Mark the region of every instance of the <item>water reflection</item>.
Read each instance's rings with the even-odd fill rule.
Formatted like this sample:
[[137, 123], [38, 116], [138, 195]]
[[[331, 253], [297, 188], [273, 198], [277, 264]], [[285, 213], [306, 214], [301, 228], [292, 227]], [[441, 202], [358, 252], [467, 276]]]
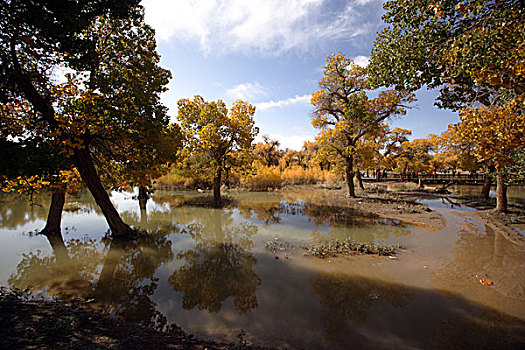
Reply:
[[173, 259], [173, 253], [171, 247], [171, 242], [161, 235], [148, 235], [138, 240], [128, 241], [112, 240], [99, 279], [94, 288], [93, 294], [95, 301], [105, 306], [106, 310], [129, 321], [162, 330], [167, 324], [166, 318], [156, 308], [156, 304], [150, 299], [158, 286], [159, 279], [154, 277], [154, 273], [162, 263], [167, 263]]
[[183, 293], [182, 305], [184, 309], [191, 309], [196, 308], [213, 312], [219, 312], [225, 300], [232, 297], [235, 309], [242, 314], [250, 311], [258, 306], [257, 299], [255, 293], [257, 286], [262, 283], [254, 268], [258, 261], [250, 251], [254, 244], [249, 238], [257, 233], [257, 226], [251, 223], [245, 222], [234, 224], [231, 217], [231, 212], [215, 209], [207, 210], [208, 215], [201, 216], [195, 221], [187, 225], [184, 231], [191, 235], [197, 242], [193, 248], [177, 254], [177, 259], [184, 260], [184, 264], [172, 273], [168, 281], [174, 290]]
[[[436, 234], [365, 213], [365, 208], [345, 208], [325, 197], [326, 191], [308, 191], [291, 195], [250, 193], [239, 195], [237, 208], [224, 210], [184, 206], [185, 198], [199, 195], [155, 197], [143, 210], [130, 196], [114, 195], [124, 220], [148, 233], [131, 242], [98, 238], [103, 230], [95, 229], [92, 223], [105, 220], [95, 211], [78, 210], [67, 215], [68, 222], [84, 222], [84, 228], [64, 236], [30, 237], [6, 234], [1, 237], [24, 255], [12, 254], [4, 273], [11, 287], [42, 290], [55, 297], [93, 299], [91, 304], [134, 322], [161, 328], [172, 322], [199, 336], [223, 337], [234, 342], [240, 328], [247, 330], [248, 339], [258, 344], [286, 348], [445, 348], [510, 347], [524, 341], [524, 251], [498, 235], [464, 212], [443, 208], [447, 226]], [[300, 249], [289, 251], [290, 259], [277, 259], [264, 251], [264, 243], [277, 236], [297, 246], [316, 237], [343, 239], [349, 237], [357, 241], [393, 240], [409, 247], [397, 260], [380, 257], [358, 256], [320, 260], [302, 255]], [[46, 219], [46, 208], [30, 207], [25, 201], [13, 202], [0, 208], [2, 223], [17, 227], [36, 218]], [[90, 197], [80, 197], [71, 199], [70, 206], [90, 209]], [[496, 284], [491, 287], [482, 286], [474, 276], [485, 273]], [[42, 210], [41, 218], [30, 210]], [[13, 217], [9, 208], [19, 208]], [[53, 254], [45, 254], [50, 245]]]
[[[283, 219], [287, 217], [293, 217], [298, 218], [305, 217], [311, 225], [316, 228], [329, 227], [329, 232], [322, 236], [326, 239], [337, 239], [342, 240], [348, 237], [361, 242], [372, 242], [376, 240], [386, 241], [410, 235], [410, 227], [398, 220], [382, 218], [375, 214], [358, 209], [331, 204], [323, 204], [319, 197], [312, 196], [312, 202], [298, 200], [296, 194], [283, 196], [287, 199], [283, 200], [278, 196], [274, 196], [273, 200], [269, 200], [253, 202], [240, 202], [237, 207], [241, 215], [246, 218], [255, 218], [265, 226], [272, 224], [282, 223]], [[319, 231], [315, 228], [311, 237], [315, 240], [320, 238]]]
[[[476, 286], [476, 292], [472, 294], [482, 299], [486, 298], [488, 293], [492, 293], [491, 288], [483, 286], [478, 282], [482, 278], [487, 278], [495, 284], [497, 292], [508, 298], [514, 299], [525, 295], [525, 248], [513, 243], [487, 225], [481, 224], [476, 221], [471, 220], [464, 223], [458, 233], [458, 238], [453, 252], [455, 261], [442, 264], [438, 269], [431, 274], [434, 285], [438, 288], [448, 290], [468, 290]], [[499, 304], [502, 300], [494, 301]], [[510, 299], [505, 299], [508, 304]]]
[[279, 223], [281, 220], [281, 216], [282, 212], [280, 206], [280, 200], [276, 199], [276, 201], [251, 203], [243, 202], [245, 203], [239, 203], [237, 207], [241, 215], [246, 218], [251, 218], [254, 214], [258, 221], [262, 222], [266, 225]]
[[161, 264], [170, 261], [174, 258], [170, 242], [164, 235], [151, 234], [135, 240], [101, 239], [72, 239], [65, 242], [59, 234], [46, 236], [53, 250], [54, 256], [45, 256], [40, 252], [24, 254], [18, 265], [17, 270], [8, 280], [10, 287], [21, 289], [29, 288], [36, 291], [46, 291], [47, 295], [62, 299], [91, 299], [105, 310], [132, 322], [161, 329], [167, 326], [166, 319], [157, 309], [151, 298], [158, 285], [158, 278], [154, 277], [155, 272]]
[[366, 322], [369, 311], [373, 304], [377, 304], [383, 301], [389, 305], [395, 307], [403, 307], [409, 304], [413, 299], [413, 295], [409, 289], [401, 285], [392, 284], [357, 276], [350, 276], [340, 273], [334, 274], [319, 274], [312, 284], [313, 293], [319, 296], [319, 301], [324, 311], [323, 320], [326, 338], [336, 343], [340, 344], [344, 342], [354, 330], [354, 326], [362, 325]]
[[48, 235], [48, 240], [53, 250], [54, 255], [46, 256], [39, 249], [35, 252], [24, 253], [17, 267], [17, 271], [7, 281], [12, 288], [24, 289], [28, 288], [37, 291], [45, 291], [49, 296], [64, 299], [70, 299], [78, 297], [87, 297], [92, 289], [92, 282], [97, 276], [97, 269], [104, 256], [103, 244], [93, 239], [71, 239], [65, 243], [61, 235]]
[[0, 220], [0, 226], [9, 229], [15, 229], [29, 222], [40, 220], [45, 220], [47, 217], [47, 209], [50, 204], [50, 197], [45, 195], [38, 196], [35, 202], [32, 204], [28, 198], [14, 194], [0, 194]]

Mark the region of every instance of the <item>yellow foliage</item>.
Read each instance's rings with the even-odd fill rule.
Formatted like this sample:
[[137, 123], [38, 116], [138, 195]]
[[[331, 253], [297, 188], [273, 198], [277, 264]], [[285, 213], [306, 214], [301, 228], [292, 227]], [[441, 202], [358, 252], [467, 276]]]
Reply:
[[282, 173], [281, 177], [284, 183], [292, 185], [313, 184], [321, 182], [330, 181], [336, 181], [338, 176], [328, 171], [324, 171], [317, 167], [305, 168], [298, 166], [293, 166], [285, 169]]
[[193, 176], [186, 176], [176, 171], [171, 171], [157, 179], [156, 184], [161, 187], [166, 187], [172, 189], [182, 189], [191, 188], [195, 187], [197, 183], [200, 179]]
[[12, 179], [0, 177], [0, 184], [2, 182], [1, 191], [6, 193], [13, 192], [30, 194], [35, 195], [41, 192], [46, 191], [62, 190], [67, 191], [77, 191], [81, 186], [81, 182], [80, 175], [76, 169], [71, 170], [62, 170], [56, 174], [44, 176], [44, 175], [19, 176]]
[[241, 179], [241, 185], [251, 190], [255, 190], [264, 191], [270, 188], [280, 188], [282, 183], [281, 174], [278, 166], [273, 166], [269, 167], [265, 166], [261, 166], [256, 169], [255, 174], [249, 174]]
[[485, 161], [494, 166], [498, 169], [508, 164], [512, 151], [525, 143], [525, 117], [522, 111], [523, 102], [519, 98], [513, 100], [502, 106], [498, 106], [474, 108], [465, 108], [460, 111], [461, 123], [457, 124], [458, 132], [461, 138], [469, 142], [473, 145], [473, 152], [479, 161]]

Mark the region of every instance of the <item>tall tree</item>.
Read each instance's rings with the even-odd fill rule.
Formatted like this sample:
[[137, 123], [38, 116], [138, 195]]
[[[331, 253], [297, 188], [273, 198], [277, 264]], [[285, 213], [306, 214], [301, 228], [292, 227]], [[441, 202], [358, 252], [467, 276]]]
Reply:
[[380, 125], [391, 117], [397, 115], [404, 115], [407, 104], [415, 100], [414, 95], [403, 91], [391, 90], [381, 91], [376, 99], [369, 99], [365, 92], [370, 88], [366, 69], [354, 64], [352, 60], [345, 57], [342, 53], [326, 56], [326, 63], [324, 67], [324, 75], [319, 84], [321, 89], [312, 94], [311, 102], [314, 107], [312, 125], [320, 131], [317, 137], [320, 152], [333, 159], [344, 167], [349, 196], [356, 197], [353, 180], [355, 174], [354, 168], [358, 151], [358, 142], [365, 136], [377, 129]]
[[[220, 188], [223, 171], [233, 153], [242, 153], [251, 154], [253, 140], [259, 131], [254, 125], [253, 116], [256, 108], [246, 102], [238, 100], [233, 105], [229, 111], [222, 100], [207, 102], [198, 94], [193, 100], [187, 99], [178, 100], [179, 111], [178, 116], [185, 143], [185, 148], [181, 153], [183, 160], [193, 172], [206, 172], [213, 180], [213, 192], [215, 204], [219, 204], [221, 200]], [[236, 156], [237, 162], [244, 157]]]
[[[123, 1], [105, 0], [85, 2], [53, 2], [38, 0], [30, 2], [22, 1], [4, 1], [0, 2], [0, 86], [0, 98], [2, 103], [24, 99], [32, 106], [31, 116], [26, 125], [31, 129], [38, 129], [39, 124], [47, 132], [57, 132], [62, 125], [55, 117], [55, 110], [52, 87], [52, 72], [55, 67], [62, 64], [71, 69], [87, 69], [93, 60], [94, 45], [92, 41], [82, 34], [91, 24], [96, 17], [106, 14], [121, 18], [129, 16], [132, 8], [138, 5], [138, 1], [134, 0]], [[83, 178], [104, 212], [114, 234], [125, 235], [130, 228], [122, 222], [103, 187], [94, 166], [90, 151], [86, 144], [74, 150], [69, 146], [74, 162]]]
[[[155, 50], [154, 31], [143, 23], [143, 13], [134, 1], [121, 2], [105, 1], [78, 4], [69, 2], [61, 7], [37, 1], [28, 5], [15, 2], [1, 3], [2, 20], [1, 73], [5, 79], [0, 88], [3, 106], [16, 105], [26, 107], [23, 116], [23, 124], [27, 135], [37, 135], [45, 139], [57, 141], [64, 157], [69, 158], [76, 168], [104, 214], [114, 236], [125, 236], [132, 230], [122, 220], [110, 201], [99, 175], [102, 166], [132, 170], [144, 162], [139, 159], [152, 159], [151, 145], [167, 122], [164, 108], [159, 101], [159, 93], [163, 91], [171, 74], [158, 66], [159, 57]], [[65, 84], [54, 84], [52, 77], [59, 64], [75, 71]], [[37, 9], [46, 13], [40, 17], [36, 14]], [[62, 30], [58, 32], [55, 27], [57, 21]], [[142, 166], [142, 170], [155, 168]]]
[[[414, 91], [424, 85], [440, 89], [437, 105], [442, 108], [461, 109], [462, 129], [477, 128], [490, 125], [495, 131], [506, 127], [493, 125], [495, 113], [501, 113], [518, 122], [523, 118], [523, 103], [525, 99], [525, 55], [523, 49], [525, 26], [525, 8], [520, 0], [501, 1], [449, 0], [439, 2], [392, 0], [383, 5], [387, 11], [383, 18], [389, 26], [378, 36], [372, 53], [370, 67], [373, 83], [380, 85], [393, 85]], [[497, 145], [505, 151], [506, 163], [511, 161], [512, 148], [517, 144], [514, 139], [505, 138], [509, 143]], [[501, 191], [497, 191], [498, 211], [506, 211], [505, 188], [502, 181]], [[483, 154], [492, 153], [491, 158], [501, 159], [497, 149], [484, 148], [482, 152], [480, 147], [479, 159], [486, 158]], [[467, 142], [475, 140], [470, 132], [461, 133]], [[499, 164], [492, 163], [498, 173], [502, 168]], [[504, 181], [503, 176], [498, 176], [499, 180]]]
[[500, 106], [476, 108], [465, 108], [460, 112], [461, 123], [457, 124], [458, 132], [462, 138], [469, 141], [473, 146], [472, 151], [479, 161], [494, 167], [496, 171], [497, 183], [496, 194], [497, 202], [495, 210], [499, 212], [507, 212], [507, 198], [506, 194], [507, 180], [505, 177], [505, 167], [516, 165], [516, 158], [514, 158], [517, 148], [524, 146], [525, 134], [525, 117], [522, 111], [522, 107], [513, 103], [508, 103], [504, 106]]

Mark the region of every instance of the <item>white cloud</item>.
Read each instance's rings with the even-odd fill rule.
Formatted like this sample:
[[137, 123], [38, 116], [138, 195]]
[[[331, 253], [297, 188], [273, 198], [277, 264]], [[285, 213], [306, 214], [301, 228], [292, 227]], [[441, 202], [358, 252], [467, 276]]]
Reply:
[[216, 53], [236, 51], [249, 52], [257, 51], [269, 54], [276, 54], [296, 48], [306, 51], [313, 46], [319, 45], [328, 40], [348, 39], [357, 35], [376, 30], [360, 15], [360, 10], [367, 0], [349, 0], [346, 4], [335, 0], [207, 0], [144, 0], [143, 4], [146, 10], [146, 21], [154, 27], [160, 40], [168, 40], [175, 37], [181, 40], [198, 42], [202, 50], [207, 53], [212, 52]]
[[263, 102], [256, 104], [256, 108], [259, 110], [265, 110], [273, 108], [280, 108], [291, 105], [300, 104], [308, 104], [310, 101], [310, 96], [311, 95], [308, 94], [304, 95], [300, 95], [302, 96], [297, 95], [294, 97], [283, 100], [275, 101]]
[[369, 57], [360, 55], [354, 58], [354, 63], [359, 66], [364, 67], [368, 66], [369, 62]]
[[235, 99], [248, 100], [248, 101], [260, 96], [267, 96], [266, 90], [257, 82], [255, 84], [251, 83], [243, 83], [236, 86], [228, 90], [227, 90], [226, 94], [231, 98]]
[[301, 135], [291, 135], [285, 136], [281, 134], [270, 134], [270, 139], [278, 140], [280, 143], [280, 148], [283, 149], [289, 148], [288, 149], [300, 150], [302, 147], [305, 141], [314, 141], [315, 137], [312, 135], [303, 134]]

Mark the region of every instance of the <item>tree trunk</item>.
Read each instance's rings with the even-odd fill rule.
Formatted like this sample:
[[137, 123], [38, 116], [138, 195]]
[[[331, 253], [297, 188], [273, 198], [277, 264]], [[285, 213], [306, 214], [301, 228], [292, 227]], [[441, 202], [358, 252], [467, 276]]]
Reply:
[[50, 244], [55, 255], [55, 260], [57, 264], [63, 267], [67, 267], [70, 263], [69, 255], [62, 236], [60, 232], [49, 232], [45, 234]]
[[[131, 228], [123, 222], [110, 200], [102, 185], [100, 178], [94, 166], [92, 158], [88, 148], [84, 148], [75, 150], [73, 159], [76, 167], [85, 183], [101, 209], [109, 225], [114, 236], [126, 236], [132, 232]], [[39, 93], [28, 76], [23, 73], [15, 55], [13, 55], [15, 66], [15, 72], [19, 86], [28, 100], [36, 110], [40, 112], [52, 130], [58, 129], [59, 124], [55, 118], [55, 111], [52, 103], [49, 97], [47, 98]]]
[[346, 161], [346, 167], [345, 171], [346, 175], [346, 179], [348, 190], [348, 196], [354, 198], [356, 198], [355, 190], [354, 186], [353, 177], [354, 179], [353, 162], [353, 157], [349, 157], [351, 158]]
[[423, 177], [422, 179], [421, 175], [418, 180], [418, 189], [423, 189], [424, 187]]
[[496, 196], [497, 202], [496, 206], [495, 211], [500, 212], [507, 212], [508, 208], [507, 207], [507, 186], [504, 182], [504, 179], [502, 174], [498, 171], [497, 176], [497, 181]]
[[150, 197], [149, 196], [145, 187], [143, 186], [139, 186], [139, 191], [138, 196], [139, 206], [141, 211], [146, 209], [147, 202]]
[[107, 193], [102, 184], [99, 176], [94, 166], [92, 157], [88, 149], [85, 148], [81, 149], [75, 150], [73, 160], [84, 182], [93, 196], [97, 204], [101, 209], [112, 232], [113, 236], [126, 236], [132, 233], [132, 229], [121, 219], [117, 211], [111, 202]]
[[221, 183], [222, 167], [219, 167], [217, 171], [216, 175], [213, 181], [213, 190], [214, 202], [216, 205], [220, 204], [221, 200], [221, 196], [220, 191]]
[[41, 233], [46, 235], [49, 234], [61, 234], [61, 225], [62, 213], [65, 201], [65, 191], [57, 190], [52, 193], [51, 202], [47, 218], [47, 221], [45, 226]]
[[488, 201], [490, 192], [490, 189], [492, 185], [492, 177], [489, 175], [495, 170], [493, 166], [491, 166], [485, 174], [485, 179], [482, 190], [481, 196], [483, 201]]
[[358, 184], [358, 187], [362, 190], [364, 190], [364, 187], [360, 171], [360, 169], [357, 169], [356, 175]]

